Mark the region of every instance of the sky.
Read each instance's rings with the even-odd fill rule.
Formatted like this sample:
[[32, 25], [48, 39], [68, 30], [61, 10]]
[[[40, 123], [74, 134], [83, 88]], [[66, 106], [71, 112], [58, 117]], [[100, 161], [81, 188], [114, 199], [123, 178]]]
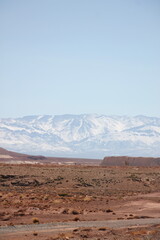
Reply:
[[160, 117], [160, 0], [154, 0], [42, 0], [0, 0], [0, 118], [13, 117], [20, 117], [28, 115], [38, 115], [47, 114], [51, 115], [68, 114], [86, 114], [93, 113], [109, 115], [127, 115], [131, 116], [140, 115], [153, 116]]

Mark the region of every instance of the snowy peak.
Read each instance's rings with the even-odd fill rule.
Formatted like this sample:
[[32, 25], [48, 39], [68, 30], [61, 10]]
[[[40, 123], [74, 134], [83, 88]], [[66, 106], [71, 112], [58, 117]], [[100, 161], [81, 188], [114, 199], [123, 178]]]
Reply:
[[31, 116], [26, 116], [21, 118], [11, 119], [0, 119], [0, 146], [15, 151], [32, 154], [43, 154], [61, 156], [102, 158], [106, 155], [121, 155], [146, 156], [160, 156], [160, 118], [141, 116], [130, 117], [126, 116], [110, 116], [94, 114], [71, 115], [67, 114], [68, 115], [57, 115], [53, 116], [49, 115]]

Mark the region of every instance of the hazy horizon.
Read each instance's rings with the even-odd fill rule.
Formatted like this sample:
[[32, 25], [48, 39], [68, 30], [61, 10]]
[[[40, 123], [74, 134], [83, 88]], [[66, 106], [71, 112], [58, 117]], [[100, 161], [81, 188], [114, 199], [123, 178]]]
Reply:
[[103, 116], [114, 117], [127, 117], [132, 118], [141, 116], [143, 117], [156, 118], [160, 118], [160, 117], [156, 116], [143, 115], [143, 114], [132, 115], [122, 114], [124, 115], [116, 114], [106, 114], [90, 113], [81, 113], [77, 114], [69, 113], [65, 113], [63, 114], [41, 114], [25, 115], [13, 117], [0, 117], [0, 119], [16, 119], [20, 118], [35, 117], [52, 116], [50, 117], [57, 116], [76, 116], [91, 115]]

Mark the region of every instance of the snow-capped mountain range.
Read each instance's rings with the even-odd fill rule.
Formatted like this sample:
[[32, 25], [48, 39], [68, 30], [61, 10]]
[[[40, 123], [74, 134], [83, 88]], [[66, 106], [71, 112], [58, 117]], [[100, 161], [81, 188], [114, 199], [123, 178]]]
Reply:
[[92, 114], [83, 114], [81, 115], [58, 115], [52, 116], [48, 115], [38, 116], [28, 116], [20, 118], [14, 118], [0, 119], [0, 146], [10, 150], [30, 154], [41, 154], [49, 156], [74, 157], [78, 157], [101, 158], [112, 155], [147, 156], [160, 157], [160, 118], [141, 116], [130, 117], [126, 116], [111, 116]]

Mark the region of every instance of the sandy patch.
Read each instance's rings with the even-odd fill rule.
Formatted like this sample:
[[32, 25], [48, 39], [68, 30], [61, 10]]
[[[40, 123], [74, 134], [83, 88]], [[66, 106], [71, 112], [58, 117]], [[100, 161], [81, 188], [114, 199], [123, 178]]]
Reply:
[[0, 153], [0, 158], [1, 158], [5, 159], [3, 158], [7, 159], [14, 158], [12, 156], [8, 155], [1, 155]]

